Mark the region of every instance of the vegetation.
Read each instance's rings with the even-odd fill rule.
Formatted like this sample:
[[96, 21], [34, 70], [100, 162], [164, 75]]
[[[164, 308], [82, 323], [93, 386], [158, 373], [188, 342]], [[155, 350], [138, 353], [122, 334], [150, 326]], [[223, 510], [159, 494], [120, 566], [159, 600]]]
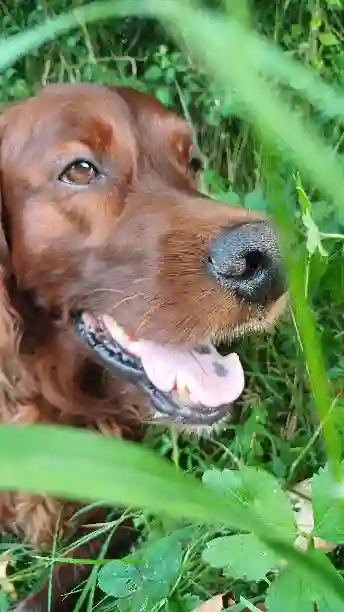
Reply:
[[[99, 83], [120, 83], [154, 93], [164, 104], [178, 108], [192, 125], [207, 163], [203, 184], [210, 193], [226, 202], [272, 213], [282, 230], [282, 245], [289, 274], [292, 297], [292, 310], [272, 336], [246, 339], [237, 349], [244, 361], [249, 383], [232, 422], [214, 439], [201, 440], [178, 437], [175, 432], [150, 430], [146, 445], [171, 461], [167, 466], [147, 450], [105, 440], [93, 440], [91, 453], [88, 433], [48, 430], [43, 443], [34, 427], [22, 432], [0, 427], [0, 485], [78, 495], [144, 509], [133, 514], [145, 531], [139, 551], [123, 561], [96, 563], [90, 580], [79, 588], [92, 610], [93, 592], [97, 579], [104, 593], [103, 608], [111, 610], [189, 612], [218, 592], [229, 594], [224, 604], [234, 611], [255, 610], [264, 601], [268, 612], [340, 612], [344, 603], [344, 558], [343, 482], [344, 401], [343, 306], [344, 296], [343, 117], [342, 89], [344, 85], [344, 2], [340, 0], [252, 0], [248, 12], [244, 0], [196, 2], [119, 0], [83, 11], [83, 0], [75, 0], [71, 6], [84, 12], [77, 14], [78, 27], [72, 27], [75, 14], [39, 29], [28, 30], [71, 8], [70, 2], [0, 1], [0, 99], [5, 102], [26, 97], [47, 82], [84, 80]], [[59, 543], [45, 556], [39, 556], [17, 541], [0, 540], [0, 568], [7, 564], [7, 580], [0, 575], [0, 611], [4, 611], [14, 597], [30, 592], [36, 580], [48, 573], [63, 551]], [[306, 553], [291, 548], [298, 532], [286, 491], [312, 476], [314, 528], [307, 536]], [[315, 535], [335, 545], [328, 555], [315, 548]], [[70, 435], [79, 457], [58, 451]], [[29, 451], [32, 457], [29, 477], [25, 467]], [[121, 473], [116, 474], [116, 458], [121, 453]], [[112, 520], [101, 528], [111, 532], [116, 526]], [[190, 481], [180, 477], [180, 471], [190, 472]], [[213, 12], [198, 12], [199, 4]], [[286, 568], [281, 565], [281, 558], [289, 560]]]

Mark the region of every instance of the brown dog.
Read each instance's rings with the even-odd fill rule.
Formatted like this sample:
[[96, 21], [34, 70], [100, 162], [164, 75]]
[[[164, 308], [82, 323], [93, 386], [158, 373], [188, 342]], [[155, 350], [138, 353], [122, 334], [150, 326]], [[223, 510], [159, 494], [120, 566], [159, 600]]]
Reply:
[[[280, 273], [280, 257], [272, 229], [267, 222], [241, 208], [225, 206], [197, 192], [196, 185], [200, 162], [195, 154], [187, 123], [149, 96], [127, 89], [82, 85], [50, 85], [36, 97], [7, 108], [0, 118], [0, 155], [2, 220], [0, 242], [1, 287], [0, 298], [0, 420], [4, 423], [53, 423], [93, 429], [105, 434], [140, 440], [141, 425], [146, 419], [174, 423], [185, 428], [209, 428], [227, 418], [231, 405], [243, 391], [244, 379], [240, 361], [235, 353], [222, 358], [213, 346], [223, 339], [270, 326], [282, 310], [284, 288]], [[0, 527], [16, 533], [36, 547], [50, 546], [60, 516], [61, 537], [79, 527], [70, 520], [78, 505], [38, 495], [0, 493]], [[90, 566], [57, 564], [53, 577], [52, 611], [72, 608], [68, 598], [62, 602], [62, 596], [87, 576]], [[22, 602], [17, 610], [47, 610], [47, 584], [42, 589]], [[126, 551], [128, 533], [124, 525], [117, 533], [107, 553], [115, 557]], [[99, 555], [104, 539], [97, 538], [73, 551], [74, 558]], [[102, 520], [97, 512], [86, 520]]]

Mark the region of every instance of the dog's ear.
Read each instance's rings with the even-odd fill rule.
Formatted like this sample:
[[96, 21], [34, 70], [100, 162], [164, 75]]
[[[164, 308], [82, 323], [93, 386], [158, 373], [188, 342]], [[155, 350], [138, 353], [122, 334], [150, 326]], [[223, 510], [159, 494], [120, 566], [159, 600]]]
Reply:
[[10, 256], [9, 243], [10, 240], [8, 218], [3, 187], [3, 151], [5, 136], [11, 125], [14, 125], [14, 114], [18, 105], [19, 104], [12, 104], [1, 111], [0, 112], [0, 266], [6, 267], [9, 261]]

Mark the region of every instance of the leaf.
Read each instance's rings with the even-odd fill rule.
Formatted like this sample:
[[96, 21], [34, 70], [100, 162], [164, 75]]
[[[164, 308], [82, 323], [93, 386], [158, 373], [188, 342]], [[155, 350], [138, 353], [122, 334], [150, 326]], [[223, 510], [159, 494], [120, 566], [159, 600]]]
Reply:
[[117, 560], [111, 562], [102, 567], [98, 575], [98, 585], [108, 595], [121, 599], [129, 598], [134, 609], [145, 610], [152, 602], [156, 603], [167, 595], [178, 574], [182, 557], [182, 550], [178, 541], [169, 536], [147, 545], [134, 554], [127, 557], [125, 561]]
[[268, 207], [267, 202], [265, 198], [261, 189], [258, 188], [250, 192], [245, 196], [244, 201], [245, 208], [247, 208], [252, 211], [257, 211], [266, 212]]
[[161, 68], [157, 65], [152, 65], [145, 71], [144, 75], [144, 79], [150, 81], [156, 81], [161, 79], [163, 75], [163, 72]]
[[172, 104], [173, 100], [173, 94], [171, 89], [167, 87], [158, 87], [155, 92], [156, 97], [162, 104], [166, 106], [170, 106]]
[[328, 256], [327, 252], [322, 245], [321, 239], [318, 227], [313, 220], [309, 210], [308, 208], [302, 216], [302, 220], [303, 224], [307, 231], [307, 241], [306, 243], [307, 249], [310, 255], [314, 254], [317, 249], [319, 252], [324, 258]]
[[312, 598], [312, 591], [309, 586], [308, 581], [298, 572], [292, 567], [287, 567], [275, 580], [269, 588], [267, 594], [265, 602], [269, 612], [314, 612], [314, 602]]
[[212, 194], [212, 197], [217, 200], [221, 201], [229, 205], [230, 206], [239, 206], [241, 205], [241, 201], [240, 197], [237, 193], [230, 191], [228, 192], [222, 192], [214, 194]]
[[202, 176], [206, 190], [210, 193], [212, 198], [217, 198], [219, 193], [226, 193], [226, 186], [227, 182], [222, 176], [206, 167], [202, 174]]
[[221, 492], [234, 504], [239, 507], [245, 508], [252, 507], [265, 523], [276, 530], [281, 538], [292, 541], [296, 535], [296, 527], [293, 512], [287, 496], [273, 475], [265, 471], [252, 467], [245, 466], [238, 471], [226, 470], [221, 471], [213, 470], [205, 472], [203, 476], [203, 482]]
[[338, 38], [331, 32], [323, 32], [318, 34], [318, 37], [322, 45], [327, 47], [330, 46], [334, 46], [339, 44]]
[[[331, 590], [323, 589], [315, 578], [298, 571], [295, 566], [290, 566], [285, 569], [275, 580], [269, 588], [265, 602], [268, 612], [314, 612], [314, 604], [317, 604], [317, 612], [342, 612], [343, 608], [343, 600], [338, 598]], [[337, 572], [326, 556], [318, 551], [311, 550], [306, 553], [309, 558], [316, 558], [325, 567], [334, 573]]]
[[250, 581], [258, 581], [264, 578], [267, 573], [273, 568], [278, 565], [279, 557], [271, 551], [257, 538], [252, 534], [240, 534], [230, 536], [218, 537], [209, 542], [203, 554], [203, 560], [213, 567], [218, 568], [224, 568], [225, 573], [232, 578], [241, 578]]
[[293, 512], [286, 493], [282, 489], [276, 478], [271, 474], [263, 470], [252, 467], [245, 467], [242, 472], [244, 488], [250, 493], [251, 499], [250, 504], [265, 523], [267, 529], [274, 527], [279, 534], [279, 537], [291, 541], [295, 538], [296, 532], [296, 527]]
[[179, 541], [175, 540], [173, 536], [169, 536], [161, 539], [153, 544], [146, 546], [141, 554], [143, 565], [142, 573], [145, 575], [145, 578], [154, 582], [172, 582], [177, 576], [180, 566], [182, 558], [182, 549]]
[[[312, 477], [312, 493], [314, 520], [314, 535], [338, 544], [344, 543], [344, 526], [342, 523], [341, 515], [338, 501], [334, 497], [334, 485], [332, 476], [328, 464], [325, 467], [320, 469], [319, 472]], [[344, 463], [341, 463], [341, 473], [344, 478]]]
[[[307, 536], [302, 534], [309, 534], [313, 533], [314, 527], [314, 522], [312, 502], [312, 482], [310, 478], [299, 483], [293, 487], [293, 491], [288, 492], [288, 496], [291, 501], [298, 529], [300, 533], [296, 540], [296, 545], [305, 550], [308, 548], [308, 540]], [[314, 547], [325, 552], [330, 552], [337, 546], [321, 538], [314, 537], [313, 540]]]
[[198, 607], [193, 611], [195, 612], [221, 612], [223, 609], [223, 603], [222, 596], [218, 595], [203, 603]]
[[107, 594], [119, 599], [128, 597], [138, 589], [138, 585], [140, 581], [140, 570], [134, 566], [129, 565], [122, 561], [118, 560], [114, 560], [101, 568], [98, 575], [98, 583], [101, 590]]

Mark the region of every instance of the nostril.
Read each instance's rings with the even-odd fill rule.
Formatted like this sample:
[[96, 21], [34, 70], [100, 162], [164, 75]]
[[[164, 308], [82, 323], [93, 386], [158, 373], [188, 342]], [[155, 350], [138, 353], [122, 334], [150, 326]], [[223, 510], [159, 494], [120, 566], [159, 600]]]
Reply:
[[268, 257], [263, 253], [258, 250], [254, 250], [241, 257], [234, 257], [228, 261], [223, 260], [219, 262], [215, 260], [210, 254], [207, 258], [207, 264], [215, 269], [217, 274], [229, 279], [230, 278], [238, 278], [247, 279], [252, 277], [255, 273], [268, 267], [269, 263]]
[[259, 271], [265, 269], [269, 267], [269, 259], [266, 254], [263, 253], [258, 250], [254, 250], [247, 254], [245, 259], [246, 267], [245, 271], [243, 275], [245, 278], [249, 278]]
[[244, 275], [246, 271], [247, 267], [246, 258], [242, 257], [233, 258], [229, 261], [222, 261], [218, 262], [208, 255], [207, 262], [208, 266], [210, 266], [215, 270], [217, 274], [222, 276], [226, 278], [236, 277], [240, 277]]

